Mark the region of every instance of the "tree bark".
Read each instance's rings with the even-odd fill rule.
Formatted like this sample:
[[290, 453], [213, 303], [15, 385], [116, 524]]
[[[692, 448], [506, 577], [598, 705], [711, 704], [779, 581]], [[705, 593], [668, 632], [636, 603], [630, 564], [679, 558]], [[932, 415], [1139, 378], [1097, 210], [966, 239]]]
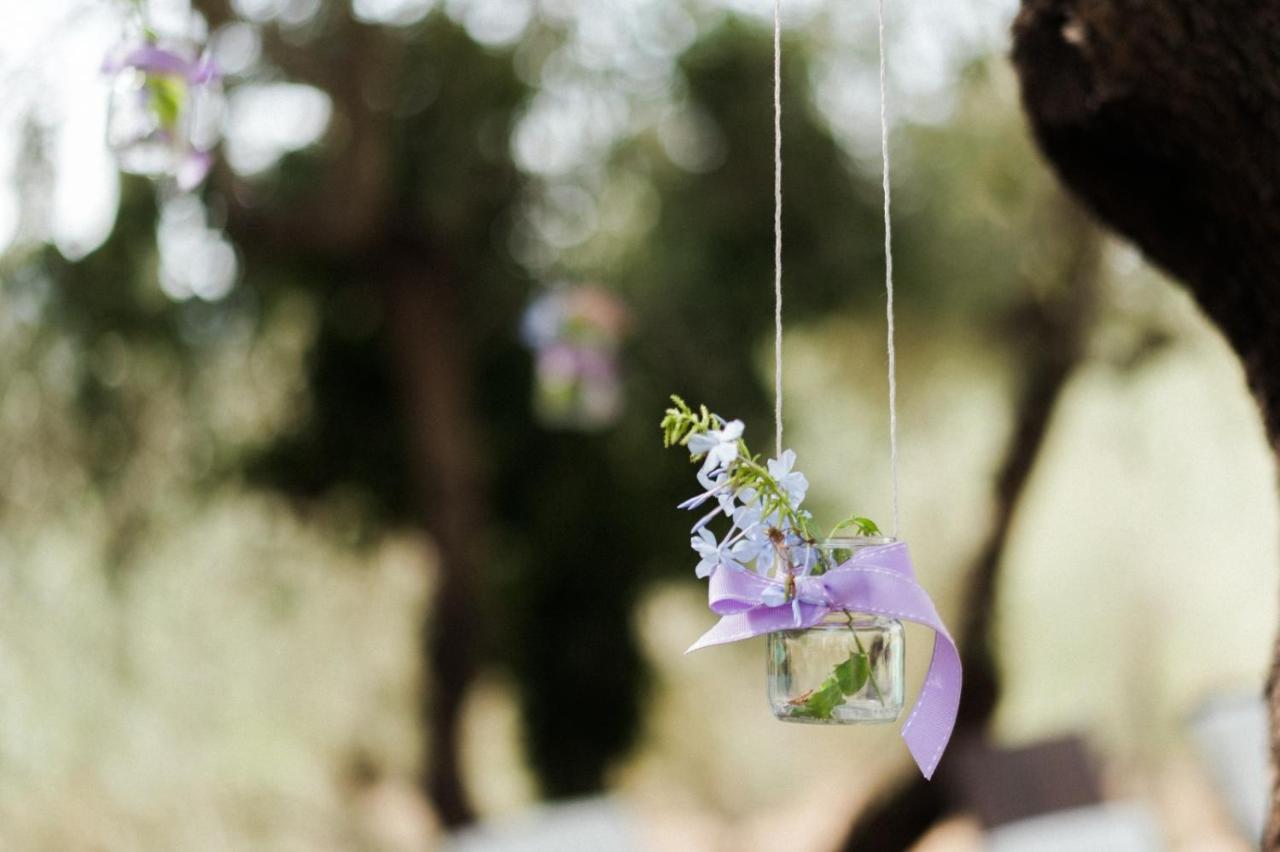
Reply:
[[[1108, 225], [1137, 244], [1154, 262], [1185, 283], [1241, 359], [1273, 446], [1280, 444], [1280, 192], [1280, 0], [1024, 0], [1014, 27], [1014, 62], [1022, 82], [1024, 106], [1040, 146], [1065, 183]], [[1273, 758], [1280, 755], [1280, 695], [1274, 674], [1270, 690]], [[1267, 848], [1280, 848], [1280, 789], [1273, 789], [1272, 816], [1265, 841]]]
[[[1065, 234], [1066, 256], [1061, 263], [1062, 279], [1047, 298], [1032, 297], [1015, 316], [1013, 325], [1026, 351], [1013, 428], [996, 481], [994, 519], [970, 571], [957, 637], [965, 673], [965, 685], [954, 734], [955, 742], [983, 739], [999, 699], [1002, 682], [990, 642], [1002, 562], [1017, 512], [1064, 390], [1085, 358], [1087, 338], [1094, 312], [1100, 256], [1100, 235], [1075, 205], [1063, 202], [1054, 213], [1056, 232]], [[955, 807], [952, 794], [955, 788], [945, 760], [932, 783], [916, 774], [890, 792], [857, 819], [842, 848], [851, 852], [897, 852], [910, 848]]]
[[[262, 28], [270, 63], [286, 71], [291, 79], [317, 86], [333, 97], [336, 113], [345, 118], [341, 143], [329, 146], [307, 200], [289, 205], [245, 204], [251, 193], [221, 164], [214, 175], [228, 206], [227, 231], [250, 258], [266, 264], [278, 256], [306, 256], [341, 265], [362, 257], [379, 275], [388, 324], [390, 372], [396, 380], [409, 431], [403, 438], [421, 510], [421, 523], [437, 547], [438, 588], [421, 637], [424, 664], [421, 714], [428, 755], [422, 771], [422, 786], [445, 826], [456, 827], [474, 821], [474, 812], [462, 778], [458, 737], [462, 699], [476, 672], [478, 539], [483, 528], [483, 486], [468, 389], [470, 380], [465, 341], [460, 340], [458, 292], [443, 258], [430, 252], [423, 239], [409, 240], [396, 236], [397, 222], [391, 111], [370, 108], [368, 93], [392, 90], [405, 46], [383, 28], [362, 25], [343, 13], [325, 38], [299, 46], [272, 27]], [[214, 27], [235, 20], [229, 0], [198, 0], [195, 4]]]
[[405, 436], [428, 531], [432, 534], [439, 556], [438, 586], [432, 611], [421, 638], [425, 663], [422, 720], [427, 737], [428, 759], [423, 772], [423, 785], [445, 826], [456, 827], [471, 822], [475, 816], [462, 780], [458, 739], [462, 699], [476, 672], [477, 625], [475, 578], [480, 567], [478, 531], [483, 528], [478, 449], [475, 444], [468, 395], [468, 363], [457, 325], [457, 296], [446, 271], [408, 255], [390, 260], [386, 288], [391, 356], [411, 434]]

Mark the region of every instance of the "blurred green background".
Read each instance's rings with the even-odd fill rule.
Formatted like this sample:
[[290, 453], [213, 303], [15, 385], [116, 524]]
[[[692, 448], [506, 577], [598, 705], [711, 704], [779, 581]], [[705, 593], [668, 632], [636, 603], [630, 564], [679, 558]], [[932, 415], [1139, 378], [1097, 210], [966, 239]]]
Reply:
[[[895, 728], [798, 729], [773, 723], [763, 700], [763, 652], [756, 642], [682, 656], [711, 621], [677, 504], [696, 487], [686, 461], [661, 449], [656, 422], [671, 391], [745, 421], [759, 447], [771, 431], [772, 262], [771, 4], [754, 0], [157, 0], [148, 7], [156, 27], [206, 34], [227, 76], [226, 139], [206, 189], [184, 197], [118, 172], [104, 141], [108, 86], [98, 67], [131, 13], [127, 3], [2, 0], [0, 23], [0, 847], [7, 849], [427, 849], [460, 821], [509, 819], [537, 803], [609, 794], [638, 818], [641, 849], [833, 849], [869, 797], [912, 770]], [[1003, 683], [992, 732], [1005, 745], [1080, 733], [1100, 760], [1109, 795], [1148, 802], [1172, 848], [1237, 848], [1186, 733], [1187, 718], [1213, 694], [1260, 691], [1276, 616], [1278, 516], [1270, 456], [1236, 363], [1187, 298], [1098, 231], [1062, 196], [1028, 140], [1006, 51], [1012, 0], [889, 4], [905, 535], [944, 615], [958, 628], [972, 616], [970, 574], [991, 546], [1001, 575], [987, 639]], [[785, 8], [787, 430], [822, 517], [889, 516], [875, 7], [871, 2], [796, 0]], [[615, 295], [629, 314], [619, 347], [621, 414], [592, 423], [554, 422], [539, 405], [535, 356], [520, 338], [523, 312], [540, 294], [583, 283]], [[937, 848], [973, 848], [977, 831], [962, 819], [943, 827]], [[910, 628], [912, 699], [924, 671], [929, 634]]]

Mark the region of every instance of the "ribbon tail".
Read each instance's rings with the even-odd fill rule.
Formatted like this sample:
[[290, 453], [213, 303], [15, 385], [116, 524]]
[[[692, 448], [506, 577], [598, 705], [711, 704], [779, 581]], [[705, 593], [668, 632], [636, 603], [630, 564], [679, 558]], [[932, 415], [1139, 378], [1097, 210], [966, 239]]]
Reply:
[[743, 639], [752, 638], [755, 634], [751, 633], [746, 613], [723, 616], [718, 623], [705, 633], [692, 645], [686, 650], [685, 655], [712, 646], [732, 643]]
[[936, 634], [933, 655], [925, 682], [918, 700], [902, 730], [902, 737], [926, 780], [931, 779], [953, 732], [958, 712], [962, 681], [962, 667], [958, 651], [952, 639], [944, 630]]
[[833, 599], [849, 605], [850, 609], [916, 623], [931, 629], [936, 635], [930, 667], [920, 694], [902, 730], [902, 737], [924, 777], [931, 780], [951, 737], [958, 713], [963, 677], [961, 660], [956, 646], [927, 592], [916, 582], [905, 543], [895, 543], [827, 575], [826, 582]]

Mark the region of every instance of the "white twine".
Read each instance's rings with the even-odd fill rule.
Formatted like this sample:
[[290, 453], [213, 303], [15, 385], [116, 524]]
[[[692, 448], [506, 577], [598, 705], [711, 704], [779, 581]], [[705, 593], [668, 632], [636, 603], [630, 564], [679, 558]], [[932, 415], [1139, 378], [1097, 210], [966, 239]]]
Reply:
[[[893, 535], [896, 539], [900, 532], [900, 503], [897, 407], [897, 375], [895, 298], [891, 206], [890, 129], [888, 111], [888, 85], [885, 13], [885, 0], [877, 0], [882, 179], [884, 226], [889, 426]], [[783, 453], [783, 292], [782, 225], [783, 193], [781, 65], [781, 0], [774, 0], [774, 149], [775, 171], [774, 199], [775, 271], [774, 284], [775, 306], [775, 424], [777, 456]]]
[[782, 212], [783, 208], [782, 155], [781, 6], [781, 0], [774, 0], [774, 162], [775, 168], [774, 181], [775, 207], [774, 211], [775, 261], [774, 291], [775, 295], [775, 414], [776, 457], [781, 458], [783, 451], [783, 264]]
[[897, 428], [897, 395], [894, 284], [894, 265], [892, 235], [890, 169], [890, 133], [888, 115], [887, 55], [885, 33], [885, 0], [877, 0], [878, 24], [880, 109], [882, 161], [882, 185], [884, 204], [884, 220], [888, 385], [891, 491], [892, 495], [893, 537], [898, 538], [900, 530], [899, 458]]

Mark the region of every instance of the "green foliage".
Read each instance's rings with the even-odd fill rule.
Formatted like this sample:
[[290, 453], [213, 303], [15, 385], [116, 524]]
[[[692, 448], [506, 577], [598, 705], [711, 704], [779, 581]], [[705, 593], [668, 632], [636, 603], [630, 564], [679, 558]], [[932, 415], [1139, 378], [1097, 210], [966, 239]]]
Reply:
[[[810, 543], [817, 541], [810, 530], [811, 514], [794, 506], [786, 492], [761, 461], [759, 456], [752, 455], [745, 441], [740, 439], [738, 459], [728, 467], [729, 479], [727, 486], [733, 493], [751, 492], [758, 497], [763, 517], [778, 517], [787, 523], [788, 528]], [[664, 447], [669, 448], [676, 445], [687, 446], [691, 437], [720, 428], [725, 424], [722, 417], [712, 414], [704, 404], [695, 413], [678, 395], [671, 395], [673, 407], [667, 409], [661, 424], [664, 434]], [[693, 461], [704, 459], [704, 454], [693, 454]]]
[[[763, 517], [778, 517], [804, 541], [812, 544], [819, 541], [812, 530], [812, 514], [795, 506], [786, 491], [761, 461], [761, 456], [751, 454], [745, 439], [738, 441], [738, 459], [728, 466], [729, 480], [726, 487], [735, 494], [751, 493], [757, 497]], [[693, 436], [724, 427], [723, 418], [710, 412], [705, 404], [694, 410], [679, 396], [672, 394], [671, 399], [673, 405], [667, 409], [660, 424], [664, 438], [664, 448], [687, 445]], [[854, 516], [836, 525], [831, 534], [854, 527], [860, 536], [879, 535], [879, 527], [874, 521], [860, 516]], [[833, 567], [820, 562], [818, 573]], [[695, 454], [691, 457], [695, 462], [704, 458], [704, 454]]]
[[838, 533], [847, 529], [856, 529], [857, 535], [871, 537], [881, 535], [881, 531], [877, 524], [870, 519], [859, 516], [853, 516], [839, 523], [832, 529], [829, 537], [833, 537]]
[[[276, 171], [238, 182], [224, 203], [250, 198], [250, 216], [234, 234], [245, 279], [223, 303], [171, 303], [156, 284], [153, 193], [140, 181], [128, 180], [115, 234], [97, 253], [71, 264], [50, 249], [37, 259], [39, 326], [79, 359], [73, 375], [90, 488], [119, 512], [139, 475], [130, 460], [147, 440], [140, 405], [151, 389], [137, 378], [137, 363], [160, 363], [187, 396], [166, 410], [197, 425], [198, 448], [172, 454], [172, 465], [190, 465], [209, 494], [250, 484], [290, 495], [305, 517], [326, 518], [331, 504], [359, 506], [364, 545], [380, 530], [419, 525], [428, 503], [409, 475], [422, 434], [434, 441], [438, 424], [406, 406], [404, 377], [390, 352], [384, 247], [425, 244], [423, 285], [444, 278], [449, 288], [439, 303], [459, 328], [458, 361], [482, 466], [484, 575], [476, 579], [487, 605], [477, 653], [486, 664], [506, 666], [517, 681], [528, 747], [543, 788], [550, 796], [592, 793], [637, 735], [646, 671], [631, 629], [631, 611], [650, 579], [688, 575], [687, 520], [670, 508], [688, 493], [688, 463], [657, 449], [647, 412], [660, 410], [670, 387], [712, 399], [750, 424], [768, 422], [769, 390], [757, 365], [758, 347], [771, 334], [772, 164], [771, 47], [768, 36], [734, 18], [701, 36], [681, 60], [680, 100], [708, 124], [719, 146], [716, 162], [694, 173], [673, 164], [649, 132], [622, 142], [608, 165], [610, 172], [641, 183], [656, 201], [643, 227], [604, 265], [568, 250], [555, 257], [546, 275], [599, 278], [624, 294], [634, 311], [627, 394], [631, 415], [609, 433], [587, 437], [545, 429], [531, 417], [529, 356], [515, 339], [521, 310], [536, 282], [508, 249], [527, 214], [527, 180], [512, 159], [511, 130], [526, 108], [536, 73], [528, 54], [478, 45], [440, 12], [409, 28], [351, 25], [341, 4], [328, 6], [299, 40], [264, 39], [268, 65], [277, 49], [313, 69], [342, 68], [328, 88], [335, 101], [335, 131], [326, 146], [289, 156]], [[821, 116], [807, 103], [810, 77], [804, 44], [788, 44], [784, 69], [787, 197], [786, 228], [791, 328], [880, 303], [880, 202], [876, 180], [857, 174]], [[954, 127], [923, 139], [929, 192], [899, 230], [904, 304], [933, 304], [940, 293], [963, 300], [980, 285], [989, 300], [1010, 291], [1020, 253], [1001, 251], [1025, 218], [1013, 215], [993, 239], [990, 222], [973, 216], [971, 171], [955, 168]], [[304, 373], [292, 376], [288, 413], [249, 444], [228, 440], [221, 419], [247, 395], [209, 392], [208, 376], [232, 361], [257, 363], [287, 338], [303, 351]], [[310, 204], [315, 187], [378, 181], [389, 202], [379, 221], [387, 242], [371, 247], [302, 247], [283, 237], [322, 213]], [[1012, 182], [1029, 161], [988, 143], [991, 110], [983, 102], [961, 158], [982, 150]], [[663, 420], [664, 443], [683, 446], [693, 428], [711, 428], [710, 412], [675, 401], [675, 421]], [[121, 541], [119, 563], [147, 530], [142, 511], [111, 522]], [[94, 355], [116, 347], [136, 366], [132, 378], [115, 379]], [[368, 152], [369, 173], [337, 174], [342, 145]], [[377, 101], [370, 122], [345, 110], [352, 94]], [[760, 460], [744, 451], [743, 485], [762, 485]], [[837, 692], [858, 679], [857, 662], [833, 675]], [[838, 527], [875, 535], [875, 524], [853, 517]], [[182, 103], [166, 89], [168, 116]], [[618, 239], [602, 226], [598, 240]]]
[[710, 413], [705, 405], [701, 405], [698, 412], [694, 412], [682, 398], [674, 394], [670, 397], [674, 405], [666, 411], [660, 426], [664, 436], [664, 448], [670, 448], [674, 446], [687, 446], [689, 438], [696, 434], [704, 433], [723, 425], [721, 419]]
[[794, 717], [818, 720], [829, 720], [837, 707], [845, 704], [845, 699], [838, 681], [833, 674], [823, 681], [821, 685], [796, 704], [791, 713]]
[[839, 665], [835, 670], [834, 674], [842, 693], [846, 695], [853, 695], [860, 691], [866, 683], [870, 674], [869, 657], [864, 653], [855, 653], [845, 662]]
[[157, 116], [162, 127], [169, 132], [176, 132], [183, 111], [187, 93], [186, 82], [181, 78], [173, 74], [149, 74], [146, 83], [151, 107]]
[[870, 677], [870, 664], [868, 654], [856, 651], [844, 662], [836, 666], [832, 673], [814, 690], [800, 699], [794, 701], [790, 716], [822, 721], [829, 720], [836, 709], [846, 703], [846, 698], [856, 694], [863, 689]]

